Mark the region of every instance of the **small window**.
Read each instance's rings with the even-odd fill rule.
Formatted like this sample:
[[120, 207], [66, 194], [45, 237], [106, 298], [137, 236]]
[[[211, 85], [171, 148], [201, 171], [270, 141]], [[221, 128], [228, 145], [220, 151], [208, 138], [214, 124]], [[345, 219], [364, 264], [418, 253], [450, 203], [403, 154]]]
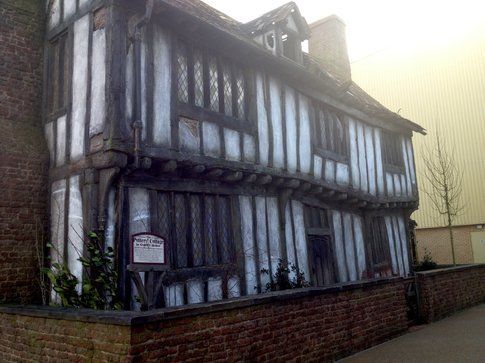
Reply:
[[247, 86], [244, 71], [229, 61], [216, 56], [212, 54], [208, 54], [199, 49], [192, 47], [181, 41], [178, 41], [175, 63], [177, 86], [177, 96], [180, 104], [191, 106], [195, 108], [204, 108], [217, 113], [223, 114], [229, 117], [241, 120], [245, 120], [247, 115], [246, 108], [246, 102]]
[[235, 246], [232, 228], [233, 217], [230, 197], [222, 195], [170, 192], [158, 192], [158, 219], [160, 234], [172, 241], [172, 265], [174, 269], [231, 264], [236, 262]]
[[305, 209], [305, 220], [306, 232], [308, 237], [312, 279], [313, 283], [317, 286], [322, 286], [335, 283], [337, 282], [337, 278], [333, 244], [331, 233], [328, 222], [327, 211], [321, 208], [307, 206]]
[[400, 139], [399, 135], [386, 132], [382, 132], [382, 147], [383, 159], [384, 163], [390, 165], [398, 167], [403, 167], [404, 164]]
[[372, 266], [375, 277], [381, 277], [392, 276], [392, 270], [390, 256], [389, 244], [386, 226], [384, 217], [374, 217], [371, 223], [371, 240], [372, 262]]
[[300, 62], [301, 50], [301, 43], [296, 36], [292, 34], [285, 33], [282, 35], [282, 39], [283, 54], [285, 57], [290, 59], [296, 62]]
[[322, 106], [318, 105], [315, 112], [315, 128], [316, 136], [315, 134], [316, 146], [324, 150], [330, 151], [341, 156], [348, 156], [347, 135], [347, 129], [342, 116], [335, 112], [328, 110]]
[[47, 50], [48, 54], [46, 83], [47, 81], [46, 98], [46, 108], [47, 114], [55, 114], [62, 111], [67, 105], [68, 82], [69, 76], [69, 48], [67, 44], [68, 34], [65, 33], [49, 44]]

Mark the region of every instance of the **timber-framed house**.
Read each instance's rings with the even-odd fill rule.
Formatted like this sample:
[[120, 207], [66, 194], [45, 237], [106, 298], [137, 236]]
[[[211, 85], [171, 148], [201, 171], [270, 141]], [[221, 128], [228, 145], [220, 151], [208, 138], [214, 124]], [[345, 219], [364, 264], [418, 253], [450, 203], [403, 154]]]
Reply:
[[[351, 80], [342, 21], [333, 15], [309, 26], [294, 3], [288, 3], [244, 25], [197, 0], [49, 0], [45, 46], [44, 128], [50, 152], [51, 234], [54, 260], [64, 259], [74, 274], [80, 278], [84, 275], [77, 254], [83, 250], [83, 231], [99, 231], [105, 235], [105, 245], [114, 247], [125, 309], [133, 308], [136, 293], [128, 272], [131, 236], [145, 232], [163, 236], [168, 243], [169, 269], [163, 274], [163, 288], [154, 305], [161, 307], [207, 302], [264, 292], [271, 275], [260, 271], [266, 269], [274, 273], [280, 260], [296, 265], [314, 287], [391, 276], [406, 276], [411, 273], [408, 220], [419, 203], [412, 143], [412, 132], [424, 132], [418, 125], [384, 108]], [[310, 53], [301, 51], [304, 40], [309, 40]]]

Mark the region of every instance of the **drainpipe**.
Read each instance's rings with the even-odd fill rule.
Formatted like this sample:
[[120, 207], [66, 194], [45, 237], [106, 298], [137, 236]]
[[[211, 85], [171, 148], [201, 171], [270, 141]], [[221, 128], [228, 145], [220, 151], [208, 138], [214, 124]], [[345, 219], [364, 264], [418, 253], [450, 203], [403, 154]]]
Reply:
[[140, 164], [141, 144], [142, 130], [143, 126], [142, 121], [142, 94], [141, 89], [142, 87], [141, 82], [142, 78], [141, 59], [142, 28], [147, 25], [151, 18], [154, 4], [154, 0], [146, 0], [144, 15], [133, 24], [132, 28], [129, 29], [134, 39], [135, 63], [135, 120], [133, 124], [134, 134], [134, 169], [139, 168]]

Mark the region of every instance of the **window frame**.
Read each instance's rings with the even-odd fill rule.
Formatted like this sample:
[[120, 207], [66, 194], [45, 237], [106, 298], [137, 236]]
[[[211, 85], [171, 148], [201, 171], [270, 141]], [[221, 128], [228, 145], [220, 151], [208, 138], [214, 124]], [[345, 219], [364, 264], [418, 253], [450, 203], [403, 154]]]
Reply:
[[385, 130], [382, 130], [382, 137], [381, 148], [383, 164], [386, 170], [399, 173], [404, 173], [405, 169], [404, 160], [404, 156], [402, 150], [400, 139], [401, 135], [400, 134]]
[[[174, 52], [172, 57], [173, 75], [174, 80], [173, 85], [174, 89], [172, 93], [174, 100], [175, 112], [174, 117], [177, 119], [183, 117], [199, 121], [208, 121], [216, 123], [224, 127], [251, 134], [255, 134], [255, 124], [251, 116], [249, 99], [254, 92], [252, 82], [250, 82], [251, 73], [245, 66], [230, 59], [222, 56], [205, 46], [196, 47], [191, 41], [181, 36], [174, 36], [173, 45]], [[179, 45], [184, 44], [186, 50], [188, 75], [187, 83], [188, 91], [188, 102], [184, 102], [179, 99], [178, 65], [177, 62]], [[197, 52], [201, 54], [203, 71], [203, 106], [196, 105], [195, 98], [194, 55]], [[217, 70], [217, 77], [218, 111], [211, 109], [210, 104], [209, 58], [211, 58], [215, 59]], [[230, 72], [231, 86], [231, 95], [232, 115], [227, 115], [225, 111], [224, 72], [228, 68]], [[244, 118], [239, 118], [237, 80], [238, 75], [242, 76], [244, 85], [244, 103], [243, 107], [244, 113]]]

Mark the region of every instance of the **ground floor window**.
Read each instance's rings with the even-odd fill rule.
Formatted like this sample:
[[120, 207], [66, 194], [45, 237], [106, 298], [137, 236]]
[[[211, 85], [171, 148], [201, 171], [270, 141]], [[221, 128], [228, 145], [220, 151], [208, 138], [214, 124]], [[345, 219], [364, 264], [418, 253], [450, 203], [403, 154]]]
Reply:
[[372, 266], [375, 277], [379, 277], [392, 276], [391, 257], [389, 247], [389, 243], [385, 220], [383, 216], [373, 217], [371, 224], [371, 228], [370, 233], [371, 237], [370, 241], [372, 260]]

